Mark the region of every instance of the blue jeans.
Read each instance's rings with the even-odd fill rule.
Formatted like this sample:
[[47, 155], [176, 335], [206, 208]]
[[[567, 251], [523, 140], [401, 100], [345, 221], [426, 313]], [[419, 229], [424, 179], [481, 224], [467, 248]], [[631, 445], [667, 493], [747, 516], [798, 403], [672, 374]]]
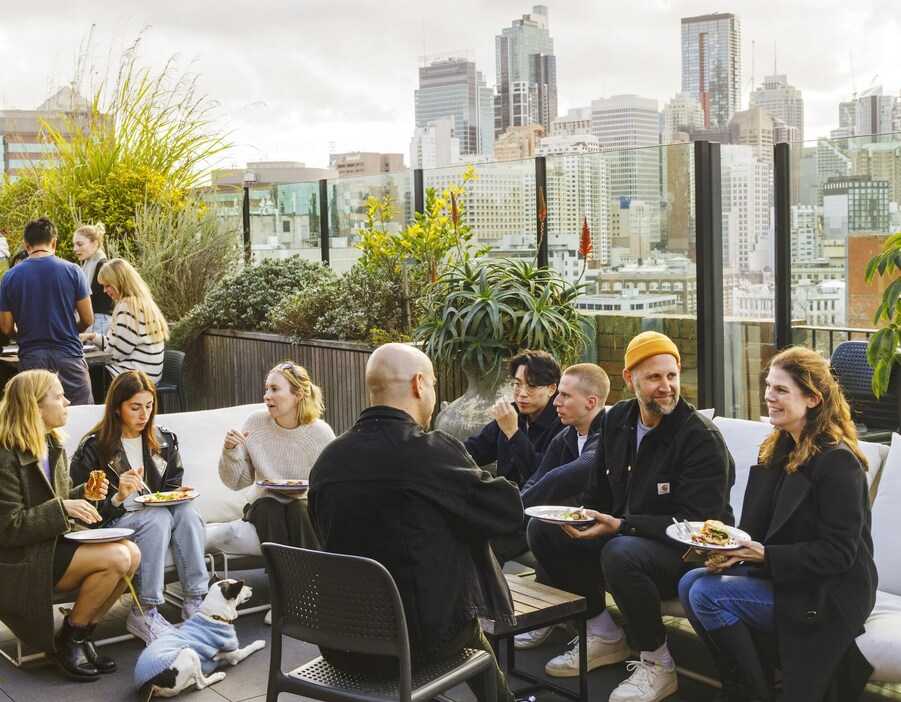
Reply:
[[177, 571], [187, 596], [202, 596], [207, 593], [209, 577], [204, 559], [205, 533], [205, 521], [191, 501], [169, 506], [153, 506], [127, 512], [109, 526], [135, 529], [129, 538], [137, 544], [143, 556], [137, 572], [136, 589], [140, 602], [154, 607], [163, 604], [164, 573], [166, 556], [171, 546]]
[[698, 568], [685, 574], [679, 584], [679, 597], [688, 619], [696, 629], [710, 631], [733, 625], [741, 621], [753, 629], [767, 633], [775, 632], [775, 613], [772, 581], [765, 578], [747, 576], [742, 566], [734, 566], [729, 574], [712, 574], [705, 568]]

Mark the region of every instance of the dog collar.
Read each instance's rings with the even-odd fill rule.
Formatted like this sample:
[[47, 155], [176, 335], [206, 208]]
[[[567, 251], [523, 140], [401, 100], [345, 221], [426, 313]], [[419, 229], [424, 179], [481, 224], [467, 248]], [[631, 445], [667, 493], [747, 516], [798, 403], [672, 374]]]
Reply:
[[205, 615], [207, 616], [214, 620], [224, 623], [228, 624], [232, 624], [233, 620], [225, 618], [221, 616], [217, 615], [213, 614], [215, 615]]

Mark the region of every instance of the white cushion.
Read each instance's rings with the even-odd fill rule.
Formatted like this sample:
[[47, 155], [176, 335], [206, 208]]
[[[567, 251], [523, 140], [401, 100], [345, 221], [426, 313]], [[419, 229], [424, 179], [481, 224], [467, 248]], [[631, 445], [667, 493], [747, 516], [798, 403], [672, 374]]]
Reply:
[[889, 446], [883, 444], [864, 441], [859, 441], [859, 447], [866, 458], [868, 463], [867, 478], [868, 486], [872, 484], [883, 465], [885, 459], [889, 452]]
[[702, 415], [709, 419], [713, 419], [715, 412], [715, 408], [707, 408], [703, 409], [699, 409], [698, 412]]
[[248, 415], [262, 407], [258, 403], [227, 408], [157, 415], [156, 425], [165, 426], [178, 436], [181, 457], [184, 467], [183, 484], [197, 488], [199, 494], [195, 503], [207, 523], [228, 522], [242, 517], [248, 488], [234, 491], [225, 486], [219, 477], [218, 464], [226, 431], [231, 428], [240, 429]]
[[255, 528], [252, 524], [241, 519], [228, 522], [207, 525], [205, 550], [209, 553], [225, 552], [231, 555], [248, 555], [257, 556], [261, 555], [261, 545]]
[[730, 494], [730, 500], [737, 524], [740, 520], [742, 504], [751, 466], [757, 464], [759, 449], [763, 441], [771, 432], [773, 428], [769, 423], [757, 422], [749, 420], [716, 417], [712, 420], [722, 434], [735, 464], [736, 477], [735, 482]]
[[901, 609], [901, 597], [878, 591], [876, 597], [876, 604], [865, 625], [866, 631], [856, 639], [857, 644], [865, 657], [875, 669], [870, 679], [891, 683], [901, 683]]
[[896, 595], [901, 596], [901, 550], [897, 542], [901, 526], [901, 435], [894, 433], [892, 437], [891, 447], [882, 467], [879, 487], [872, 507], [872, 533], [874, 544], [874, 556], [879, 576], [879, 590]]
[[71, 458], [84, 436], [95, 426], [99, 423], [102, 418], [104, 410], [104, 405], [72, 405], [68, 409], [67, 423], [62, 430], [65, 436], [64, 445], [68, 458]]

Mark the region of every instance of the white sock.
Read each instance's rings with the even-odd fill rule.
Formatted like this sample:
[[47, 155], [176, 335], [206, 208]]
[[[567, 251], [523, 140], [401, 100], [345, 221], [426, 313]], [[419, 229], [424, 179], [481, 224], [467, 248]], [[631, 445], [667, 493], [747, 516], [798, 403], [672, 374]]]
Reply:
[[601, 614], [587, 620], [586, 623], [588, 633], [599, 637], [609, 641], [617, 641], [622, 637], [624, 633], [620, 626], [614, 621], [608, 610], [604, 610]]
[[674, 660], [668, 649], [666, 641], [654, 651], [641, 651], [641, 660], [658, 663], [667, 670], [671, 670], [674, 666]]

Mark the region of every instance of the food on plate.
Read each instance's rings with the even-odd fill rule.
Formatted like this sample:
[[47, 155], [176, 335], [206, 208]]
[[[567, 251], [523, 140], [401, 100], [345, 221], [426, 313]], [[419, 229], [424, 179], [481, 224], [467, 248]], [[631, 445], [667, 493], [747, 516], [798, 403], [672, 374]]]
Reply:
[[101, 491], [104, 479], [105, 479], [105, 472], [102, 470], [92, 470], [89, 475], [87, 483], [84, 492], [84, 499], [97, 501], [103, 499], [103, 495]]
[[192, 493], [187, 491], [173, 491], [169, 492], [156, 492], [146, 496], [145, 501], [150, 502], [165, 502], [185, 499], [191, 496]]
[[571, 521], [583, 521], [589, 519], [589, 516], [584, 512], [584, 508], [579, 508], [577, 509], [567, 510], [550, 516], [556, 519]]
[[704, 544], [718, 546], [732, 546], [737, 544], [723, 523], [718, 520], [706, 520], [700, 529], [692, 532], [692, 540], [700, 544]]
[[294, 485], [299, 486], [306, 486], [308, 481], [300, 480], [283, 480], [265, 479], [260, 482], [265, 485], [286, 486], [290, 486]]

